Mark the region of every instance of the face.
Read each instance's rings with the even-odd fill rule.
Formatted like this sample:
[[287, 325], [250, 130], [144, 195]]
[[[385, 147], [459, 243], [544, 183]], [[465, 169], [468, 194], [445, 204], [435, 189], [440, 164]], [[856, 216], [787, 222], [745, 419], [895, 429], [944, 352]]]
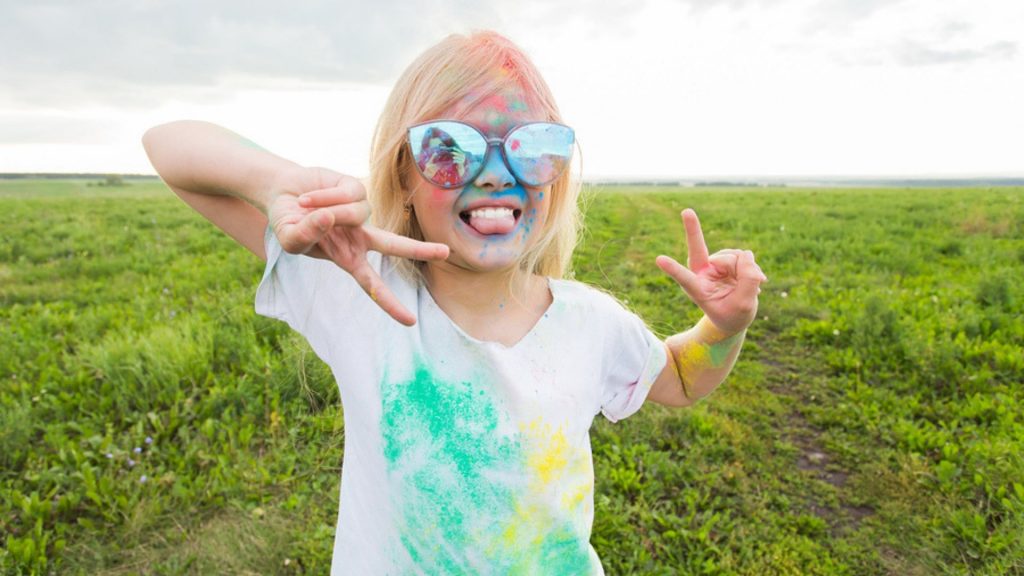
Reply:
[[[462, 188], [446, 189], [435, 186], [416, 173], [413, 182], [412, 204], [425, 240], [447, 244], [452, 250], [446, 264], [478, 272], [503, 271], [515, 266], [545, 222], [550, 201], [550, 186], [539, 188], [527, 187], [518, 181], [505, 164], [500, 148], [492, 146], [479, 176]], [[535, 108], [528, 104], [519, 91], [509, 91], [494, 95], [470, 107], [467, 101], [458, 103], [440, 117], [459, 120], [473, 126], [489, 138], [501, 138], [518, 125], [546, 119]]]

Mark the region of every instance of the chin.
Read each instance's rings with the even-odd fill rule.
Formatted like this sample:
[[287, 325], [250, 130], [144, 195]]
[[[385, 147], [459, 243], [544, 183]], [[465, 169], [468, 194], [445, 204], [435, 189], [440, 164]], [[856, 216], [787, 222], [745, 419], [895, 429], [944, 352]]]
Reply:
[[511, 272], [519, 262], [520, 254], [490, 254], [494, 250], [490, 250], [486, 253], [482, 254], [478, 253], [469, 258], [461, 257], [452, 262], [457, 266], [470, 271], [483, 273], [498, 272]]

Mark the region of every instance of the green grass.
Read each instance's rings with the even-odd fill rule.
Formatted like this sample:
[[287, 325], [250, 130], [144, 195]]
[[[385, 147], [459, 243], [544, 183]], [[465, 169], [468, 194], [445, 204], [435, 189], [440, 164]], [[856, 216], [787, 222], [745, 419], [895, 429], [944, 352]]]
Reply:
[[[615, 426], [598, 417], [592, 432], [597, 485], [593, 542], [609, 574], [1024, 574], [1024, 296], [1024, 189], [633, 189], [593, 190], [588, 207], [588, 231], [576, 255], [576, 278], [611, 290], [664, 335], [687, 328], [700, 314], [652, 262], [659, 252], [685, 257], [679, 210], [696, 208], [712, 251], [730, 246], [753, 249], [767, 275], [758, 316], [733, 375], [713, 396], [689, 411], [650, 406]], [[9, 574], [321, 574], [330, 564], [344, 432], [337, 390], [329, 372], [287, 325], [254, 315], [251, 302], [262, 265], [154, 181], [99, 188], [82, 181], [0, 182], [0, 525], [0, 567]]]

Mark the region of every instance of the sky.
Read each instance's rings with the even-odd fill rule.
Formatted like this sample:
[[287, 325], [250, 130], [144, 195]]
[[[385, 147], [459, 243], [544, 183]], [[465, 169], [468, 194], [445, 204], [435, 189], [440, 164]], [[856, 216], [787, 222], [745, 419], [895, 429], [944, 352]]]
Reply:
[[793, 176], [1024, 176], [1024, 33], [1024, 2], [1013, 0], [523, 0], [310, 0], [201, 0], [0, 0], [0, 172], [154, 173], [139, 142], [147, 127], [182, 118], [207, 120], [226, 127], [295, 162], [365, 176], [373, 127], [395, 78], [416, 55], [448, 34], [488, 28], [504, 33], [527, 51], [551, 86], [566, 122], [576, 129], [585, 179]]

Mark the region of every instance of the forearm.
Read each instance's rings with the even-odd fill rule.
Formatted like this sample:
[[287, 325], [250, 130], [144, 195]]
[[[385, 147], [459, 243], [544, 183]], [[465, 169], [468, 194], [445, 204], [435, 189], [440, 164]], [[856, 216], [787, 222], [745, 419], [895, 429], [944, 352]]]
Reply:
[[722, 383], [731, 370], [737, 359], [744, 340], [746, 331], [730, 334], [718, 329], [707, 317], [703, 317], [694, 327], [687, 331], [670, 337], [666, 340], [674, 365], [674, 369], [682, 384], [685, 396], [692, 402], [709, 394]]
[[164, 181], [173, 188], [194, 193], [217, 196], [233, 196], [244, 200], [266, 214], [271, 199], [274, 178], [285, 170], [295, 167], [295, 163], [265, 151], [236, 133], [206, 122], [192, 121], [179, 121], [152, 127], [143, 137], [143, 144], [154, 167]]

